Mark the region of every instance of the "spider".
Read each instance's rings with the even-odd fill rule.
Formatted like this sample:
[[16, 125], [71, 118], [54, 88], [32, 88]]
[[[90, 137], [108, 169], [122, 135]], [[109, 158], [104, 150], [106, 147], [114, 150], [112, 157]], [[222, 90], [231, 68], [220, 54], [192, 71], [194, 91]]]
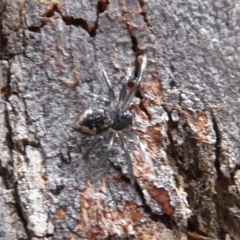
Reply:
[[109, 143], [103, 157], [102, 161], [105, 162], [108, 157], [109, 152], [112, 150], [114, 143], [115, 138], [118, 137], [120, 138], [121, 144], [127, 163], [128, 172], [130, 176], [130, 181], [132, 186], [134, 186], [134, 178], [131, 159], [128, 146], [125, 138], [124, 133], [138, 145], [140, 149], [143, 153], [145, 152], [139, 138], [128, 129], [132, 125], [133, 119], [133, 112], [128, 109], [130, 104], [133, 99], [138, 88], [143, 78], [144, 71], [146, 67], [147, 63], [147, 59], [146, 55], [143, 55], [142, 62], [137, 78], [136, 82], [128, 94], [127, 89], [128, 82], [129, 82], [134, 71], [133, 67], [128, 68], [126, 75], [123, 79], [120, 91], [118, 102], [116, 104], [116, 99], [114, 91], [111, 83], [103, 67], [99, 65], [100, 70], [103, 77], [108, 88], [108, 100], [94, 94], [88, 94], [95, 97], [99, 100], [105, 102], [105, 109], [88, 109], [81, 114], [77, 122], [75, 123], [74, 128], [80, 132], [86, 135], [96, 135], [96, 137], [93, 141], [90, 146], [83, 155], [83, 159], [87, 159], [90, 152], [97, 146], [99, 142], [105, 138], [104, 134], [107, 130], [111, 130], [110, 139]]

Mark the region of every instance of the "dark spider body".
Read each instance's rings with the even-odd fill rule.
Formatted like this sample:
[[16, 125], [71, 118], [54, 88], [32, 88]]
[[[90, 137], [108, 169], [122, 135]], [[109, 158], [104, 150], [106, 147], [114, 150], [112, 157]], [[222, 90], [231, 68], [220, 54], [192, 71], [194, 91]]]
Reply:
[[111, 118], [111, 116], [108, 111], [101, 109], [88, 109], [79, 117], [79, 121], [75, 124], [75, 129], [76, 129], [82, 133], [84, 134], [91, 135], [95, 135], [100, 134], [107, 130], [113, 125], [113, 121]]
[[122, 111], [118, 109], [109, 113], [108, 111], [101, 109], [88, 109], [79, 117], [79, 121], [75, 124], [75, 128], [79, 131], [84, 134], [91, 135], [95, 135], [100, 134], [107, 130], [111, 128], [116, 131], [118, 131], [122, 130], [126, 128], [130, 125], [132, 124], [132, 112], [128, 110], [124, 111]]
[[132, 112], [128, 110], [124, 111], [117, 109], [116, 111], [112, 111], [111, 113], [111, 117], [113, 121], [113, 123], [111, 127], [113, 130], [118, 131], [122, 130], [126, 128], [130, 125], [132, 124]]
[[[147, 59], [145, 55], [144, 55], [142, 60], [142, 64], [140, 68], [136, 82], [129, 93], [127, 93], [127, 85], [130, 80], [134, 70], [134, 68], [129, 68], [126, 75], [123, 80], [117, 104], [115, 104], [115, 94], [113, 90], [112, 85], [106, 74], [105, 70], [100, 66], [101, 71], [104, 79], [108, 87], [109, 94], [108, 99], [105, 99], [96, 95], [89, 93], [89, 95], [93, 96], [97, 96], [97, 98], [104, 102], [106, 107], [110, 108], [109, 110], [101, 109], [88, 109], [80, 115], [79, 120], [75, 124], [74, 128], [84, 134], [91, 135], [98, 135], [91, 145], [84, 154], [82, 157], [86, 159], [93, 148], [104, 138], [103, 133], [110, 129], [114, 130], [111, 134], [111, 139], [107, 148], [106, 152], [102, 158], [103, 162], [108, 158], [108, 154], [111, 150], [113, 146], [115, 137], [120, 137], [121, 142], [124, 153], [127, 160], [127, 164], [131, 182], [132, 186], [134, 184], [133, 177], [133, 173], [129, 151], [123, 132], [126, 129], [132, 124], [133, 120], [133, 114], [128, 108], [141, 82], [143, 77], [143, 73], [147, 63]], [[130, 131], [125, 131], [127, 137], [135, 141], [142, 151], [142, 147], [138, 137], [134, 133], [130, 133]]]

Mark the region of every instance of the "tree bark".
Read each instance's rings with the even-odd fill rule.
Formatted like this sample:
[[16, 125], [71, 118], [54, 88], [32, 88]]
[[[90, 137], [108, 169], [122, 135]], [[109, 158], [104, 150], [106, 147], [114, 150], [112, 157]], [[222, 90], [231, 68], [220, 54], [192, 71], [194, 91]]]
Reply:
[[[192, 1], [130, 1], [126, 0], [72, 1], [68, 0], [50, 1], [31, 0], [27, 1], [2, 1], [0, 3], [1, 22], [0, 115], [1, 128], [0, 133], [0, 212], [2, 219], [0, 226], [0, 239], [240, 239], [240, 181], [239, 106], [240, 88], [239, 33], [239, 9], [237, 1], [198, 2]], [[118, 94], [122, 78], [130, 66], [135, 66], [137, 74], [144, 53], [148, 60], [143, 80], [131, 107], [135, 112], [133, 131], [140, 139], [149, 157], [143, 156], [136, 145], [129, 140], [133, 170], [136, 182], [136, 190], [131, 186], [125, 157], [122, 153], [120, 141], [116, 141], [105, 167], [101, 166], [99, 157], [106, 149], [109, 139], [94, 149], [87, 162], [81, 158], [94, 137], [87, 137], [75, 131], [73, 127], [80, 114], [88, 108], [103, 108], [101, 104], [90, 97], [86, 92], [91, 92], [107, 98], [107, 88], [101, 80], [98, 62], [104, 67], [114, 88]], [[129, 90], [133, 85], [133, 80], [129, 85]]]

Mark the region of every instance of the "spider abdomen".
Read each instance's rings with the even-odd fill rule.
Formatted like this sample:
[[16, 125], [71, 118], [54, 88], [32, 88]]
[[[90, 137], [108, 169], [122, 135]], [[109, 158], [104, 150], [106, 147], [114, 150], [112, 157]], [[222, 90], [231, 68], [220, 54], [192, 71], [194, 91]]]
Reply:
[[88, 109], [80, 115], [79, 119], [75, 124], [74, 128], [82, 133], [89, 135], [94, 135], [99, 134], [107, 130], [112, 126], [113, 122], [110, 115], [108, 111], [101, 109]]

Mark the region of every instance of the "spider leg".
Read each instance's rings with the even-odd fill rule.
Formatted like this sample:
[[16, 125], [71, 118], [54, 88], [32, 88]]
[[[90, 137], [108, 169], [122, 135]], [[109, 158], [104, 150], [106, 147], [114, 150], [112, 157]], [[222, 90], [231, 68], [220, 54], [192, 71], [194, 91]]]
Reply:
[[129, 153], [129, 149], [127, 145], [126, 141], [122, 135], [120, 135], [121, 142], [125, 157], [127, 161], [127, 165], [128, 171], [130, 178], [130, 182], [133, 188], [134, 188], [135, 184], [133, 171], [131, 157]]
[[114, 137], [112, 134], [111, 139], [109, 143], [106, 151], [101, 158], [101, 160], [102, 164], [101, 164], [103, 168], [105, 166], [109, 153], [112, 149], [113, 147], [114, 141]]
[[99, 143], [103, 138], [103, 137], [104, 136], [100, 135], [94, 140], [93, 141], [91, 145], [86, 151], [83, 155], [83, 157], [82, 158], [86, 160], [88, 159], [88, 156], [95, 146], [97, 146]]
[[154, 165], [152, 161], [152, 160], [147, 153], [147, 150], [146, 152], [145, 148], [140, 139], [136, 134], [132, 132], [128, 132], [127, 134], [128, 138], [132, 140], [138, 147], [140, 149], [141, 155], [146, 162], [153, 171], [154, 169]]
[[147, 63], [147, 59], [146, 55], [143, 55], [142, 63], [139, 71], [137, 80], [135, 84], [126, 98], [124, 103], [123, 105], [123, 109], [127, 109], [133, 98], [134, 97], [137, 90], [143, 78], [144, 71], [146, 67]]
[[109, 104], [112, 109], [114, 108], [115, 98], [115, 94], [111, 83], [103, 67], [101, 66], [103, 65], [98, 64], [100, 65], [98, 65], [102, 73], [104, 79], [108, 87], [109, 95]]
[[134, 67], [130, 67], [129, 69], [128, 67], [125, 77], [123, 79], [122, 83], [122, 87], [120, 91], [119, 99], [118, 103], [117, 108], [120, 108], [120, 110], [123, 106], [124, 102], [126, 98], [127, 90], [126, 91], [127, 85], [128, 83], [131, 78], [132, 75], [135, 68]]

